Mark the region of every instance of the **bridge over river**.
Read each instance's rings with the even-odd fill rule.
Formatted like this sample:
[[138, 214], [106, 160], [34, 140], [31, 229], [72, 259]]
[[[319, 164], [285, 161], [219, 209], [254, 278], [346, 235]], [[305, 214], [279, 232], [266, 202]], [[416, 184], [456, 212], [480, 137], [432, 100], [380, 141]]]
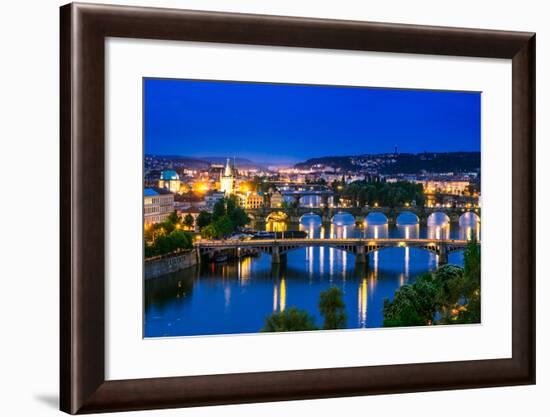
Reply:
[[409, 213], [416, 216], [419, 224], [426, 224], [430, 215], [437, 213], [441, 213], [448, 217], [450, 223], [458, 223], [462, 215], [469, 213], [474, 213], [478, 218], [481, 214], [481, 208], [476, 208], [418, 207], [401, 207], [391, 208], [387, 207], [355, 208], [331, 207], [300, 207], [291, 208], [282, 208], [266, 207], [246, 210], [247, 215], [251, 218], [253, 224], [260, 228], [273, 216], [286, 219], [290, 223], [299, 223], [302, 216], [313, 214], [318, 215], [323, 223], [330, 223], [335, 215], [345, 213], [349, 214], [355, 217], [356, 221], [362, 222], [368, 214], [380, 213], [385, 216], [389, 224], [397, 224], [399, 215], [405, 213]]
[[357, 264], [366, 263], [370, 253], [387, 248], [405, 247], [426, 250], [437, 255], [439, 265], [446, 264], [448, 260], [448, 254], [456, 251], [463, 250], [468, 244], [468, 240], [414, 239], [384, 238], [369, 239], [355, 238], [305, 238], [301, 239], [278, 239], [244, 240], [200, 241], [195, 244], [199, 257], [203, 255], [211, 255], [217, 252], [233, 250], [238, 258], [242, 250], [256, 250], [271, 255], [272, 263], [277, 264], [284, 260], [286, 253], [296, 249], [312, 247], [327, 247], [345, 251], [354, 255]]

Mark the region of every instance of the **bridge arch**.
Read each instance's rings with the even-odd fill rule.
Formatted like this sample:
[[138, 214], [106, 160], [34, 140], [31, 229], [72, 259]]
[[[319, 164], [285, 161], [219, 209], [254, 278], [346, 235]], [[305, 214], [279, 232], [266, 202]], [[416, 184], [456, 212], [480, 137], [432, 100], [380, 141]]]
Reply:
[[[447, 245], [443, 246], [438, 243], [429, 243], [421, 245], [417, 245], [409, 246], [404, 243], [397, 242], [393, 245], [390, 246], [376, 243], [378, 242], [373, 241], [364, 245], [364, 253], [365, 255], [386, 249], [404, 248], [408, 247], [415, 250], [422, 250], [430, 252], [436, 255], [447, 255], [454, 252], [463, 251], [465, 247], [458, 245]], [[280, 255], [283, 255], [295, 250], [302, 249], [306, 249], [310, 247], [324, 247], [346, 252], [353, 255], [357, 255], [358, 252], [357, 245], [353, 244], [340, 244], [332, 242], [328, 242], [325, 244], [316, 243], [309, 246], [298, 246], [290, 244], [287, 245], [281, 244], [278, 250]], [[259, 250], [267, 254], [272, 254], [272, 248], [268, 247], [264, 248], [260, 247]]]
[[437, 211], [432, 213], [428, 216], [427, 222], [428, 226], [441, 226], [445, 225], [450, 224], [451, 220], [449, 216], [445, 213], [441, 211]]
[[282, 211], [274, 211], [270, 213], [269, 213], [266, 218], [266, 222], [271, 221], [282, 221], [286, 222], [289, 218], [288, 214]]
[[330, 222], [337, 226], [351, 226], [355, 224], [355, 218], [352, 214], [342, 211], [340, 211], [333, 215]]
[[383, 225], [388, 223], [388, 218], [384, 213], [380, 212], [369, 212], [365, 218], [367, 225]]
[[464, 213], [459, 217], [459, 225], [462, 226], [474, 226], [478, 223], [480, 223], [480, 218], [475, 212], [471, 211], [468, 211]]
[[475, 213], [470, 211], [471, 212], [466, 212], [460, 216], [459, 221], [459, 239], [470, 240], [475, 239], [479, 241], [480, 239], [480, 220], [479, 216]]
[[289, 215], [287, 213], [280, 211], [276, 211], [269, 214], [266, 218], [265, 225], [266, 223], [266, 231], [275, 232], [282, 232], [287, 230], [290, 219]]
[[408, 225], [414, 225], [418, 224], [420, 219], [419, 219], [418, 215], [414, 213], [411, 211], [404, 211], [400, 213], [399, 214], [396, 219], [396, 223], [398, 226], [403, 225], [403, 226]]
[[307, 225], [312, 224], [320, 224], [322, 223], [322, 219], [320, 215], [313, 212], [309, 212], [302, 215], [299, 219], [299, 223]]
[[448, 263], [448, 254], [464, 249], [467, 245], [467, 241], [463, 240], [419, 239], [401, 239], [397, 238], [373, 239], [334, 239], [312, 238], [310, 239], [277, 239], [234, 241], [199, 242], [195, 245], [200, 255], [211, 254], [221, 250], [235, 250], [239, 253], [241, 249], [246, 248], [271, 255], [272, 263], [281, 263], [281, 256], [293, 250], [314, 247], [328, 247], [355, 255], [355, 262], [360, 264], [367, 261], [366, 255], [387, 248], [414, 248], [428, 251], [438, 255], [438, 264]]

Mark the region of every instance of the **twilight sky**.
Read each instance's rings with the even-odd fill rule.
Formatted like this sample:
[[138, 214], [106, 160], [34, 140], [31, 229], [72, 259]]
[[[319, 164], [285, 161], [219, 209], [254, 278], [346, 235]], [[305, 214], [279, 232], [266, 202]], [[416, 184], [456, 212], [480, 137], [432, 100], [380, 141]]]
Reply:
[[248, 158], [256, 162], [293, 163], [314, 157], [393, 152], [396, 145], [401, 153], [464, 151], [480, 151], [480, 93], [298, 85], [156, 79], [144, 79], [145, 154], [176, 155], [195, 157], [219, 156]]

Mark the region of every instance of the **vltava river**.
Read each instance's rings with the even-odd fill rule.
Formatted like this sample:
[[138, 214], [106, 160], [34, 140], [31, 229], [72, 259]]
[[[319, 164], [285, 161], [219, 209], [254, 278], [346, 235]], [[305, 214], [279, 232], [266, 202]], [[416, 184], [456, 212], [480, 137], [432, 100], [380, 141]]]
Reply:
[[[145, 282], [145, 308], [144, 337], [255, 333], [262, 329], [266, 316], [292, 306], [305, 310], [315, 317], [318, 327], [323, 325], [317, 308], [320, 292], [333, 285], [343, 290], [349, 328], [367, 328], [380, 327], [383, 321], [382, 310], [384, 298], [391, 299], [396, 289], [405, 284], [413, 282], [418, 275], [435, 269], [437, 264], [436, 256], [426, 251], [410, 248], [394, 248], [381, 250], [370, 255], [369, 265], [356, 269], [354, 255], [334, 249], [313, 247], [295, 250], [288, 253], [286, 262], [272, 268], [270, 255], [266, 255], [223, 264], [207, 263]], [[426, 226], [417, 225], [415, 215], [401, 215], [396, 226], [388, 226], [383, 216], [370, 215], [364, 227], [355, 227], [353, 216], [338, 213], [330, 226], [322, 226], [319, 217], [308, 214], [301, 219], [299, 228], [308, 232], [308, 237], [355, 237], [378, 238], [391, 237], [414, 238], [419, 237], [464, 239], [474, 233], [479, 238], [479, 222], [474, 214], [463, 216], [458, 225], [449, 225], [443, 214], [432, 216]], [[463, 252], [449, 254], [449, 263], [463, 265]], [[272, 229], [282, 229], [283, 225], [267, 225]]]

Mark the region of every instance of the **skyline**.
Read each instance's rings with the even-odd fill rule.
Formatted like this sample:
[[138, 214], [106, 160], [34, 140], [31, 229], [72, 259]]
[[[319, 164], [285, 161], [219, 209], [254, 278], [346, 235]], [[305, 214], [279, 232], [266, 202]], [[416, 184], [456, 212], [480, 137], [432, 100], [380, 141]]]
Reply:
[[162, 79], [144, 79], [144, 119], [145, 155], [183, 156], [200, 159], [225, 156], [243, 158], [259, 163], [290, 164], [318, 157], [392, 153], [397, 145], [399, 153], [444, 152], [480, 152], [480, 117], [481, 93], [422, 90], [408, 90], [361, 87], [347, 87]]

